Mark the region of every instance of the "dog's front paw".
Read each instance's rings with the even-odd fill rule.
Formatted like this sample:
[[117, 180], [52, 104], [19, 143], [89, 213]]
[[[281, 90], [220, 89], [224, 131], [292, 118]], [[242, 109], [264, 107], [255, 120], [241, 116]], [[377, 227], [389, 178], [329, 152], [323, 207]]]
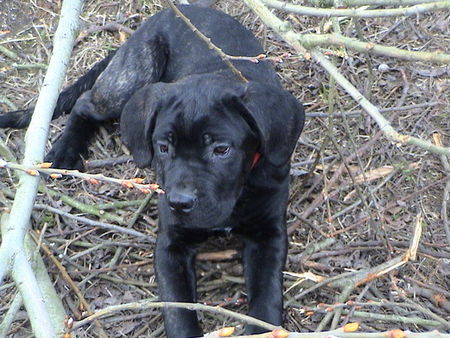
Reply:
[[82, 171], [84, 168], [84, 163], [83, 158], [87, 153], [87, 146], [86, 146], [68, 138], [63, 136], [54, 144], [50, 152], [46, 155], [45, 160], [47, 162], [51, 162], [53, 168], [69, 169], [73, 169]]

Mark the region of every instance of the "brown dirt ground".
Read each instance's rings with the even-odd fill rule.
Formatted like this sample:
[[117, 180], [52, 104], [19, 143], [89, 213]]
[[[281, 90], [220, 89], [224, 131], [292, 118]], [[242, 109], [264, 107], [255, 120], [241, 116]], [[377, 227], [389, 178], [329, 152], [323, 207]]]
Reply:
[[[394, 145], [382, 137], [365, 147], [379, 131], [376, 125], [342, 89], [336, 88], [320, 65], [298, 58], [294, 54], [276, 67], [286, 87], [304, 103], [308, 113], [331, 113], [329, 117], [309, 117], [292, 161], [292, 190], [288, 213], [290, 241], [285, 281], [286, 293], [285, 329], [296, 331], [313, 331], [320, 325], [327, 311], [320, 303], [335, 304], [343, 289], [326, 285], [302, 294], [315, 284], [299, 274], [306, 272], [326, 278], [376, 266], [405, 253], [412, 237], [418, 214], [422, 214], [424, 230], [420, 242], [417, 259], [354, 289], [341, 302], [351, 300], [361, 302], [357, 308], [346, 304], [335, 318], [338, 327], [347, 322], [358, 322], [364, 331], [377, 331], [397, 328], [420, 332], [434, 329], [432, 322], [421, 323], [420, 319], [449, 321], [450, 317], [450, 247], [444, 229], [444, 190], [449, 173], [440, 157], [415, 147]], [[121, 233], [99, 229], [37, 209], [33, 214], [32, 228], [40, 232], [45, 225], [44, 241], [63, 264], [93, 309], [157, 296], [153, 268], [153, 245]], [[450, 145], [449, 68], [434, 64], [400, 61], [390, 58], [360, 54], [342, 49], [330, 49], [341, 72], [379, 108], [393, 108], [383, 113], [400, 133], [431, 139], [434, 134], [439, 135], [446, 146]], [[47, 64], [51, 53], [51, 40], [57, 25], [60, 1], [36, 0], [32, 2], [0, 0], [1, 45], [18, 54], [15, 60], [0, 53], [0, 112], [30, 106], [36, 99], [46, 69], [29, 64]], [[94, 215], [62, 201], [63, 196], [69, 196], [89, 206], [104, 210], [103, 221], [115, 223], [106, 217], [110, 214], [120, 217], [125, 228], [135, 218], [133, 228], [154, 237], [157, 232], [157, 211], [153, 197], [140, 214], [136, 212], [146, 196], [114, 185], [93, 186], [76, 178], [45, 184], [57, 194], [40, 193], [37, 203], [49, 205], [70, 213], [96, 219]], [[417, 17], [353, 20], [343, 19], [341, 25], [344, 34], [405, 49], [450, 52], [450, 12], [442, 11]], [[221, 261], [203, 260], [198, 262], [199, 302], [220, 305], [245, 314], [245, 297], [240, 260], [236, 258]], [[150, 0], [116, 1], [88, 0], [85, 5], [82, 17], [83, 30], [116, 21], [133, 29], [145, 18], [163, 7], [158, 2]], [[88, 34], [75, 46], [66, 83], [71, 83], [126, 38], [126, 33], [100, 30]], [[116, 313], [100, 322], [110, 337], [163, 336], [162, 320], [159, 310]], [[260, 38], [269, 54], [278, 55], [291, 49], [257, 19], [240, 1], [219, 1], [216, 7], [236, 17]], [[90, 160], [117, 158], [127, 154], [116, 130], [112, 126], [102, 130], [91, 149]], [[85, 315], [74, 293], [53, 264], [46, 259], [47, 267], [69, 315], [77, 319]], [[146, 176], [152, 181], [152, 174], [136, 169], [131, 162], [88, 170], [119, 178]], [[281, 14], [300, 32], [320, 32], [328, 21], [304, 16]], [[23, 153], [23, 131], [1, 129], [0, 136], [19, 159]], [[0, 202], [4, 208], [12, 203], [15, 180], [3, 170], [0, 174]], [[243, 327], [238, 321], [203, 312], [200, 316], [206, 333], [227, 324]], [[219, 251], [240, 246], [234, 238], [213, 238], [200, 252]], [[21, 311], [9, 334], [16, 337], [29, 336], [31, 332], [26, 313]], [[5, 314], [16, 291], [11, 283], [0, 289], [0, 319]], [[63, 118], [54, 121], [48, 145], [56, 138], [64, 124]], [[79, 336], [97, 337], [95, 324], [77, 330]], [[335, 180], [330, 180], [344, 161], [362, 148]], [[354, 183], [351, 178], [364, 173], [365, 181]], [[356, 112], [345, 118], [332, 114], [337, 112]], [[132, 206], [119, 206], [118, 202], [135, 201]], [[419, 104], [423, 105], [402, 110], [395, 108]], [[344, 275], [344, 285], [355, 283]]]

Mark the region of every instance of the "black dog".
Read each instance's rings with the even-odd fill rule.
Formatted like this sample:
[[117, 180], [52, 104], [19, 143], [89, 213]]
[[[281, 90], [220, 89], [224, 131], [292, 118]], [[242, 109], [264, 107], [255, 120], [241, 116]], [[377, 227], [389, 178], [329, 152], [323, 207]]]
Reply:
[[[147, 20], [114, 55], [110, 55], [61, 94], [54, 118], [71, 109], [71, 114], [65, 130], [48, 155], [55, 167], [80, 168], [90, 140], [102, 121], [120, 118], [123, 139], [139, 167], [155, 166], [159, 184], [166, 192], [159, 200], [160, 217], [155, 262], [160, 300], [166, 301], [196, 302], [196, 277], [194, 267], [195, 246], [214, 231], [230, 231], [240, 235], [244, 242], [243, 257], [250, 315], [276, 325], [282, 325], [282, 273], [287, 251], [287, 237], [285, 227], [285, 215], [288, 195], [289, 161], [304, 123], [304, 112], [301, 104], [289, 93], [282, 88], [274, 70], [265, 62], [233, 61], [235, 65], [250, 82], [242, 83], [218, 56], [169, 10], [164, 10]], [[229, 55], [255, 56], [263, 52], [254, 36], [230, 16], [211, 9], [192, 6], [179, 6], [182, 11], [198, 29]], [[195, 312], [181, 309], [164, 309], [166, 331], [169, 337], [199, 336], [201, 332]], [[29, 114], [12, 113], [0, 117], [0, 126], [22, 127], [28, 123]], [[246, 332], [260, 332], [261, 328], [249, 325]]]

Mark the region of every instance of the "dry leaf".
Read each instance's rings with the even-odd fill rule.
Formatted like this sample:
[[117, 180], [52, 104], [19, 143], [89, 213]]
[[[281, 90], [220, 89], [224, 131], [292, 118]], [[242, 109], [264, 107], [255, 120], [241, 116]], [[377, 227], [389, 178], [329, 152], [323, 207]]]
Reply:
[[271, 332], [273, 338], [285, 338], [289, 336], [289, 332], [283, 329], [276, 329]]
[[221, 337], [228, 337], [232, 335], [234, 333], [235, 329], [234, 327], [224, 327], [218, 331], [218, 336]]
[[415, 227], [413, 239], [409, 249], [410, 255], [410, 259], [414, 261], [416, 259], [418, 247], [422, 233], [423, 227], [423, 217], [421, 213], [419, 213], [416, 220], [416, 227]]
[[[381, 166], [383, 167], [376, 168], [364, 173], [364, 175], [360, 174], [354, 177], [355, 183], [360, 183], [364, 182], [364, 176], [367, 182], [369, 182], [389, 175], [394, 170], [394, 166]], [[419, 165], [419, 163], [415, 162], [417, 163], [412, 163], [407, 167], [410, 169], [417, 169]]]
[[444, 304], [443, 303], [447, 301], [446, 297], [444, 295], [440, 294], [433, 294], [432, 297], [435, 302], [436, 305], [440, 307]]
[[388, 332], [388, 337], [391, 338], [402, 338], [406, 337], [406, 333], [399, 329], [395, 329]]
[[93, 178], [90, 178], [89, 177], [88, 182], [94, 185], [97, 185], [101, 183], [97, 180], [98, 179]]
[[356, 183], [360, 183], [364, 182], [364, 177], [368, 183], [369, 182], [379, 178], [384, 177], [388, 175], [394, 170], [393, 166], [384, 166], [379, 168], [378, 168], [370, 170], [370, 171], [365, 173], [364, 175], [362, 174], [359, 175], [354, 178], [355, 182]]
[[351, 323], [349, 323], [344, 326], [343, 329], [344, 332], [353, 332], [357, 331], [359, 327], [359, 323], [355, 322]]
[[436, 132], [437, 133], [433, 133], [432, 137], [434, 142], [436, 146], [443, 147], [442, 136], [440, 133]]

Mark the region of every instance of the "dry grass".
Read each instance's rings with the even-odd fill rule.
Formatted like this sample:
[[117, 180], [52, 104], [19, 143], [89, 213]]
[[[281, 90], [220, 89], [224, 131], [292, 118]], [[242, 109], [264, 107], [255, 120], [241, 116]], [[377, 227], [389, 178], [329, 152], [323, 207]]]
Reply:
[[[386, 300], [395, 303], [384, 306], [363, 306], [356, 311], [369, 313], [363, 317], [338, 317], [338, 326], [347, 321], [359, 321], [363, 329], [369, 331], [401, 328], [416, 331], [431, 330], [430, 326], [389, 320], [393, 316], [435, 319], [414, 305], [419, 305], [445, 320], [450, 320], [449, 282], [450, 266], [449, 240], [444, 231], [443, 198], [447, 173], [441, 158], [412, 147], [397, 147], [381, 137], [366, 145], [377, 136], [377, 125], [363, 114], [333, 118], [332, 113], [359, 111], [358, 106], [347, 94], [333, 84], [319, 65], [298, 59], [295, 55], [276, 66], [286, 87], [304, 102], [308, 113], [331, 113], [331, 117], [309, 117], [293, 159], [292, 190], [288, 213], [290, 241], [287, 271], [293, 273], [311, 272], [319, 276], [329, 277], [378, 265], [406, 251], [411, 239], [417, 215], [423, 213], [424, 232], [420, 242], [418, 259], [353, 290], [348, 298], [362, 302]], [[108, 232], [37, 209], [33, 214], [33, 229], [39, 231], [46, 227], [43, 237], [55, 256], [60, 260], [94, 309], [156, 296], [152, 262], [154, 245], [119, 233]], [[437, 133], [448, 147], [450, 140], [449, 68], [340, 51], [346, 57], [336, 57], [335, 62], [348, 79], [381, 109], [426, 103], [420, 108], [384, 112], [400, 133], [429, 139]], [[0, 111], [33, 105], [46, 70], [39, 68], [18, 68], [22, 64], [47, 64], [51, 50], [51, 38], [58, 21], [59, 2], [36, 0], [31, 5], [23, 0], [21, 8], [27, 19], [8, 22], [0, 29], [11, 29], [12, 33], [5, 35], [2, 45], [19, 55], [15, 61], [0, 53]], [[419, 17], [359, 20], [357, 24], [349, 20], [342, 21], [343, 32], [375, 42], [415, 50], [440, 50], [449, 52], [450, 40], [449, 11]], [[107, 211], [121, 218], [125, 227], [135, 218], [134, 228], [154, 237], [157, 230], [157, 212], [153, 199], [141, 214], [136, 214], [145, 197], [127, 189], [110, 185], [94, 186], [75, 179], [45, 185], [58, 194], [42, 193], [37, 201], [71, 213], [97, 218], [62, 201], [60, 196], [70, 196], [88, 205], [97, 207], [122, 201], [137, 201], [134, 206], [112, 206]], [[207, 260], [198, 262], [199, 302], [221, 304], [244, 313], [246, 305], [236, 305], [235, 300], [245, 296], [240, 260], [234, 259], [221, 262]], [[342, 289], [323, 286], [299, 299], [293, 298], [314, 284], [286, 275], [286, 329], [294, 331], [314, 331], [325, 315], [316, 308], [319, 303], [334, 304]], [[156, 1], [146, 0], [108, 2], [99, 0], [86, 1], [82, 19], [85, 29], [115, 21], [134, 29], [143, 19], [162, 8]], [[86, 35], [75, 47], [67, 80], [68, 84], [121, 43], [125, 34], [100, 30]], [[123, 313], [101, 321], [104, 329], [112, 336], [163, 335], [161, 317], [157, 309], [139, 313]], [[241, 2], [220, 0], [216, 7], [234, 16], [252, 30], [262, 40], [269, 54], [279, 55], [290, 49], [263, 26]], [[126, 154], [116, 129], [112, 126], [102, 130], [91, 149], [90, 160], [119, 157]], [[75, 318], [84, 316], [77, 299], [52, 263], [47, 262], [48, 269], [69, 314]], [[152, 175], [135, 169], [132, 162], [90, 170], [119, 178]], [[326, 24], [318, 19], [282, 14], [300, 32], [320, 32]], [[1, 130], [0, 136], [18, 158], [23, 152], [23, 131]], [[15, 181], [5, 172], [0, 172], [0, 203], [7, 207], [12, 201]], [[205, 252], [240, 246], [235, 238], [214, 238], [200, 250]], [[206, 332], [224, 325], [240, 324], [205, 312], [201, 317]], [[31, 329], [25, 314], [21, 312], [10, 333], [17, 337], [29, 335]], [[6, 311], [16, 291], [13, 285], [0, 288], [0, 318]], [[49, 144], [54, 141], [64, 124], [63, 118], [54, 122]], [[325, 236], [334, 239], [333, 243], [303, 255], [305, 248], [324, 243]], [[95, 325], [78, 330], [80, 336], [96, 336]], [[340, 173], [341, 164], [354, 153], [358, 153]], [[386, 315], [384, 319], [369, 319], [371, 313]], [[352, 182], [363, 175], [362, 183]], [[317, 166], [310, 165], [317, 158]]]

